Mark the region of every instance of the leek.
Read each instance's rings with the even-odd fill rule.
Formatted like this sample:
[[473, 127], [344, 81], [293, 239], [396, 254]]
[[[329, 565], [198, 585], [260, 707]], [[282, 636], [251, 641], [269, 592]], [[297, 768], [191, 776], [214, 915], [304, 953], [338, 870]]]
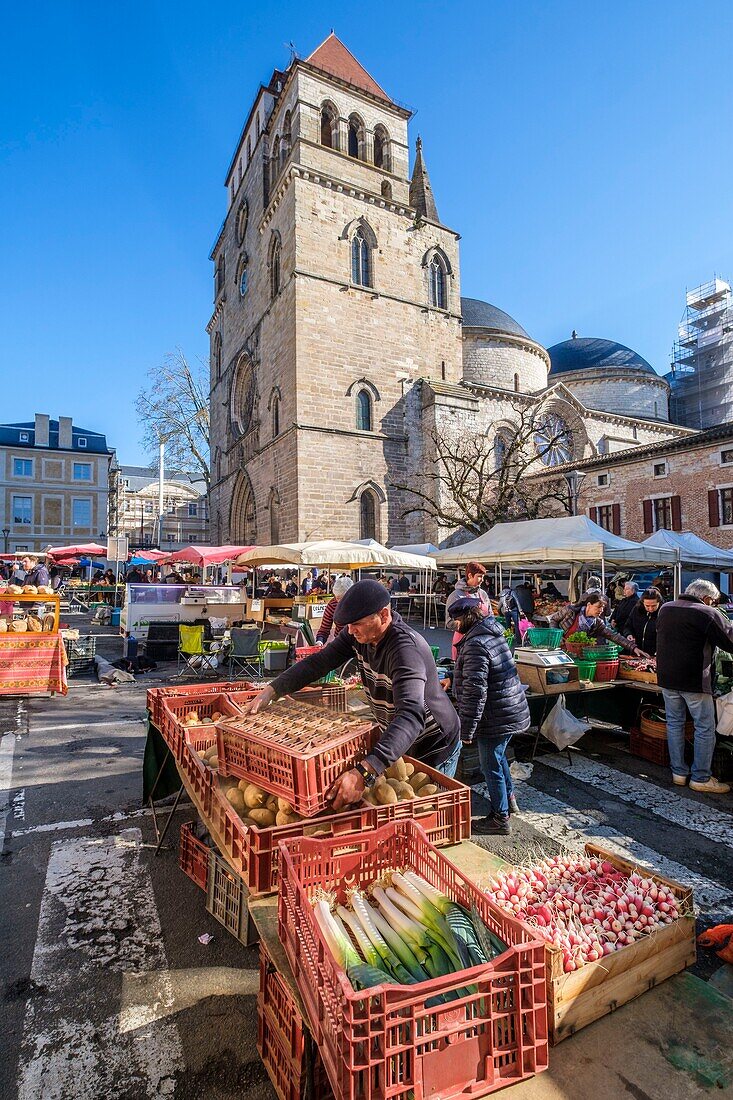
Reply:
[[385, 971], [362, 960], [342, 925], [335, 920], [326, 901], [320, 899], [314, 902], [315, 916], [327, 945], [337, 963], [346, 973], [355, 990], [366, 989], [385, 983], [394, 984], [392, 978]]

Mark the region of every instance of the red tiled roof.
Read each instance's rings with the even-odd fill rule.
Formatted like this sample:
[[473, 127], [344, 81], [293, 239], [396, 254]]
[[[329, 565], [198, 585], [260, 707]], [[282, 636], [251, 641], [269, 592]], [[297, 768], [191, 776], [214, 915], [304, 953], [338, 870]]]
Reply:
[[306, 60], [310, 64], [371, 94], [390, 102], [390, 98], [332, 31], [325, 40]]

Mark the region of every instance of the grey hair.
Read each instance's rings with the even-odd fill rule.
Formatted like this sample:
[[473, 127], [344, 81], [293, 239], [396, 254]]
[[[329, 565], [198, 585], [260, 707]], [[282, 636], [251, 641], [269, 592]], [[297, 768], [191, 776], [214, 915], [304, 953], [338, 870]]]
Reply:
[[703, 579], [696, 579], [689, 584], [685, 590], [685, 595], [696, 597], [701, 600], [708, 598], [717, 601], [720, 597], [720, 593], [717, 587], [710, 581]]
[[638, 582], [631, 580], [624, 582], [624, 586], [628, 586], [632, 588], [636, 594], [639, 590]]

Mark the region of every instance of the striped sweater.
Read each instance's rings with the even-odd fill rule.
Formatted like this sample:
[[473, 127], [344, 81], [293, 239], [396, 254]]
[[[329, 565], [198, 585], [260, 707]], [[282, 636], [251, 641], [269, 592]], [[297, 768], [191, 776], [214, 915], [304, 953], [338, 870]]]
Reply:
[[342, 629], [342, 625], [334, 624], [334, 614], [339, 601], [337, 598], [332, 598], [326, 606], [320, 627], [317, 632], [316, 640], [325, 644], [329, 638], [333, 627], [335, 635], [338, 635]]
[[406, 625], [398, 613], [393, 613], [391, 625], [377, 646], [358, 644], [348, 630], [344, 630], [318, 653], [296, 663], [272, 681], [271, 685], [278, 696], [298, 690], [336, 669], [352, 658], [356, 660], [366, 695], [375, 720], [381, 730], [381, 736], [366, 760], [379, 775], [401, 756], [408, 753], [431, 767], [442, 764], [454, 751], [458, 742], [460, 724], [452, 703], [440, 685], [434, 660], [428, 642]]

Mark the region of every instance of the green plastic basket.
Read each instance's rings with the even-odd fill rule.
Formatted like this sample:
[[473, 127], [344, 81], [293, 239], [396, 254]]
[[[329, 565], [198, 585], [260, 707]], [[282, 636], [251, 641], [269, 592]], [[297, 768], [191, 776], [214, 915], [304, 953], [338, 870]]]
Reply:
[[596, 662], [587, 660], [577, 659], [576, 658], [575, 663], [578, 669], [579, 680], [592, 681], [595, 679], [596, 669]]
[[583, 647], [583, 658], [587, 661], [601, 661], [614, 660], [618, 658], [622, 648], [614, 643], [612, 643], [595, 646], [587, 646]]
[[440, 647], [431, 645], [430, 647], [434, 660], [436, 664], [440, 656]]
[[524, 644], [534, 648], [558, 648], [563, 638], [563, 630], [559, 628], [540, 628], [532, 627], [527, 630], [524, 639]]

